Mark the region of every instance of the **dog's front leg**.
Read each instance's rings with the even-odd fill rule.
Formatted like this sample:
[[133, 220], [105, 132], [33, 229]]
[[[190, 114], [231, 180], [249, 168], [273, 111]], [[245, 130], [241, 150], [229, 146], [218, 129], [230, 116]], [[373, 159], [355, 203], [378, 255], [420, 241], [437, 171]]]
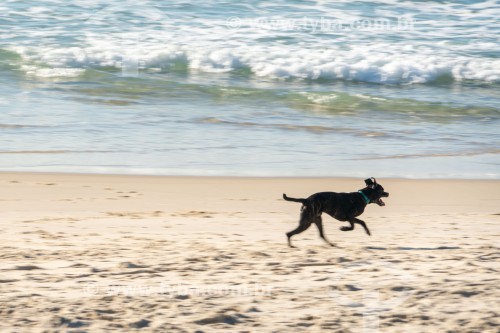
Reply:
[[352, 231], [354, 228], [354, 222], [350, 221], [349, 220], [350, 226], [344, 226], [340, 227], [340, 230], [343, 231]]
[[364, 229], [366, 233], [370, 236], [371, 236], [371, 234], [367, 226], [364, 221], [361, 220], [356, 218], [353, 218], [353, 222], [361, 225]]

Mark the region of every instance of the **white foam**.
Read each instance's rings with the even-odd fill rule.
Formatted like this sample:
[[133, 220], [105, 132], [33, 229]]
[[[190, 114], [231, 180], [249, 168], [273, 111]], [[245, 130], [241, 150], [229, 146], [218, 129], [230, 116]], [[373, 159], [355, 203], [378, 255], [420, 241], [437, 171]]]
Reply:
[[76, 77], [84, 73], [85, 69], [79, 68], [41, 68], [34, 66], [30, 66], [26, 65], [21, 67], [25, 72], [27, 76], [32, 76], [42, 78], [65, 78]]
[[[136, 59], [150, 67], [167, 67], [179, 59], [187, 59], [187, 66], [193, 70], [209, 73], [229, 72], [237, 68], [248, 67], [256, 76], [280, 79], [298, 78], [303, 79], [335, 79], [387, 84], [407, 84], [432, 82], [441, 76], [448, 76], [457, 81], [468, 80], [476, 80], [488, 82], [500, 82], [500, 60], [488, 59], [475, 60], [467, 57], [457, 57], [441, 55], [433, 56], [422, 54], [409, 55], [366, 52], [359, 47], [351, 51], [340, 51], [334, 56], [311, 50], [297, 50], [283, 57], [283, 50], [276, 48], [264, 50], [257, 48], [246, 48], [245, 54], [237, 49], [219, 47], [212, 49], [202, 49], [181, 45], [163, 51], [154, 45], [149, 51], [142, 47], [124, 48], [122, 43], [122, 48], [102, 47], [55, 49], [48, 48], [44, 51], [20, 53], [27, 59], [54, 67], [50, 69], [44, 68], [35, 69], [31, 66], [23, 67], [27, 74], [44, 77], [59, 76], [78, 76], [84, 68], [112, 66], [120, 68], [123, 59]], [[385, 52], [391, 45], [386, 45]]]
[[[226, 21], [220, 17], [202, 16], [192, 20], [172, 15], [163, 15], [160, 10], [146, 4], [144, 12], [133, 6], [107, 6], [94, 13], [85, 21], [76, 35], [77, 40], [70, 48], [52, 41], [54, 31], [36, 30], [16, 32], [35, 39], [38, 43], [14, 44], [9, 47], [20, 54], [33, 66], [52, 67], [54, 71], [29, 69], [26, 73], [49, 77], [55, 73], [64, 76], [78, 75], [78, 69], [109, 66], [120, 68], [125, 59], [128, 64], [136, 60], [144, 66], [152, 68], [167, 68], [175, 62], [186, 61], [186, 67], [193, 71], [209, 73], [223, 73], [246, 67], [256, 76], [280, 79], [316, 79], [350, 80], [386, 84], [411, 84], [432, 82], [441, 77], [450, 77], [457, 81], [470, 80], [500, 82], [500, 61], [489, 55], [497, 46], [491, 40], [497, 39], [496, 32], [488, 27], [497, 24], [492, 10], [499, 8], [495, 1], [486, 1], [481, 5], [468, 6], [443, 3], [403, 3], [393, 0], [380, 1], [388, 6], [379, 12], [388, 17], [411, 7], [417, 22], [414, 30], [402, 31], [339, 30], [317, 35], [309, 30], [274, 30], [268, 26], [255, 26], [244, 24], [236, 29], [229, 29]], [[272, 14], [264, 17], [268, 19], [285, 20], [290, 18], [284, 15], [277, 15], [285, 5], [266, 4], [249, 10], [259, 15]], [[319, 2], [298, 6], [305, 11], [319, 15], [327, 14], [332, 11], [328, 2]], [[328, 17], [346, 21], [361, 17], [358, 10], [340, 10]], [[139, 24], [121, 20], [121, 15], [128, 10], [131, 16], [138, 15]], [[432, 16], [444, 11], [460, 20], [443, 18], [438, 21]], [[46, 7], [34, 7], [31, 14], [35, 16], [49, 12]], [[481, 34], [481, 38], [469, 39], [464, 32]], [[297, 7], [289, 5], [291, 13]], [[347, 6], [349, 1], [339, 1]], [[301, 18], [303, 24], [309, 19]]]
[[299, 94], [307, 98], [311, 103], [316, 104], [327, 104], [331, 103], [340, 97], [336, 94], [332, 94], [324, 95], [326, 94], [309, 93], [303, 92]]

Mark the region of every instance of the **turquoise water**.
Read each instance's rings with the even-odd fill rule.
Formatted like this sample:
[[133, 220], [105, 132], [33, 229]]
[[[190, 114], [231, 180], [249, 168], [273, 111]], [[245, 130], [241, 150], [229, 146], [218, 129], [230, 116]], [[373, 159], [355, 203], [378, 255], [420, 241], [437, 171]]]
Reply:
[[195, 175], [404, 177], [423, 178], [500, 178], [500, 24], [498, 20], [500, 5], [497, 1], [335, 1], [286, 1], [262, 2], [204, 1], [195, 5], [180, 1], [56, 1], [10, 1], [0, 3], [0, 170]]

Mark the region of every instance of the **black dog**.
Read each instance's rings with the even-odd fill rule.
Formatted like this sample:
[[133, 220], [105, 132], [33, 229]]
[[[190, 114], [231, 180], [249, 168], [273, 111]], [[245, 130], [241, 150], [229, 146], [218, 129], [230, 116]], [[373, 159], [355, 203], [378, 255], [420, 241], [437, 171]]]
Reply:
[[368, 235], [371, 235], [369, 230], [364, 221], [355, 218], [363, 213], [366, 206], [371, 203], [375, 203], [381, 206], [385, 205], [381, 198], [389, 196], [389, 193], [385, 192], [383, 187], [376, 182], [375, 178], [365, 179], [366, 187], [356, 192], [346, 193], [322, 192], [314, 194], [305, 199], [297, 199], [288, 197], [283, 193], [283, 198], [288, 201], [298, 202], [302, 203], [301, 213], [299, 225], [295, 230], [287, 233], [289, 247], [293, 247], [291, 243], [291, 237], [304, 231], [309, 228], [312, 223], [315, 223], [319, 231], [320, 237], [333, 247], [335, 245], [328, 241], [323, 232], [322, 216], [323, 211], [339, 221], [349, 221], [350, 227], [344, 226], [339, 229], [345, 231], [350, 231], [354, 229], [354, 223], [360, 224], [365, 230]]

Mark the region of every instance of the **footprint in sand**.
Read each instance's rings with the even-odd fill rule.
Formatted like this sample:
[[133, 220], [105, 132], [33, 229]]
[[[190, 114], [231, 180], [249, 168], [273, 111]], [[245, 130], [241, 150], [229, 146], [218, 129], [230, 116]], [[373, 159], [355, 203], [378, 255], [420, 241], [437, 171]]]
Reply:
[[33, 265], [22, 265], [20, 266], [14, 266], [16, 267], [12, 269], [14, 270], [36, 270], [43, 269], [43, 268]]
[[105, 212], [106, 215], [112, 217], [126, 217], [132, 219], [141, 219], [151, 217], [160, 217], [165, 212], [161, 211], [154, 211], [152, 212]]
[[120, 198], [131, 198], [133, 197], [142, 196], [143, 194], [136, 191], [116, 191], [116, 189], [110, 188], [104, 188], [104, 190], [109, 191], [113, 191], [116, 195], [117, 193], [117, 197], [113, 198], [107, 198], [107, 200], [117, 200]]
[[122, 262], [117, 266], [120, 268], [146, 268], [150, 266], [148, 266], [139, 264], [135, 264], [131, 262]]
[[179, 212], [171, 214], [171, 216], [192, 217], [212, 218], [214, 217], [212, 215], [218, 214], [216, 212], [200, 211], [190, 211], [186, 212]]

